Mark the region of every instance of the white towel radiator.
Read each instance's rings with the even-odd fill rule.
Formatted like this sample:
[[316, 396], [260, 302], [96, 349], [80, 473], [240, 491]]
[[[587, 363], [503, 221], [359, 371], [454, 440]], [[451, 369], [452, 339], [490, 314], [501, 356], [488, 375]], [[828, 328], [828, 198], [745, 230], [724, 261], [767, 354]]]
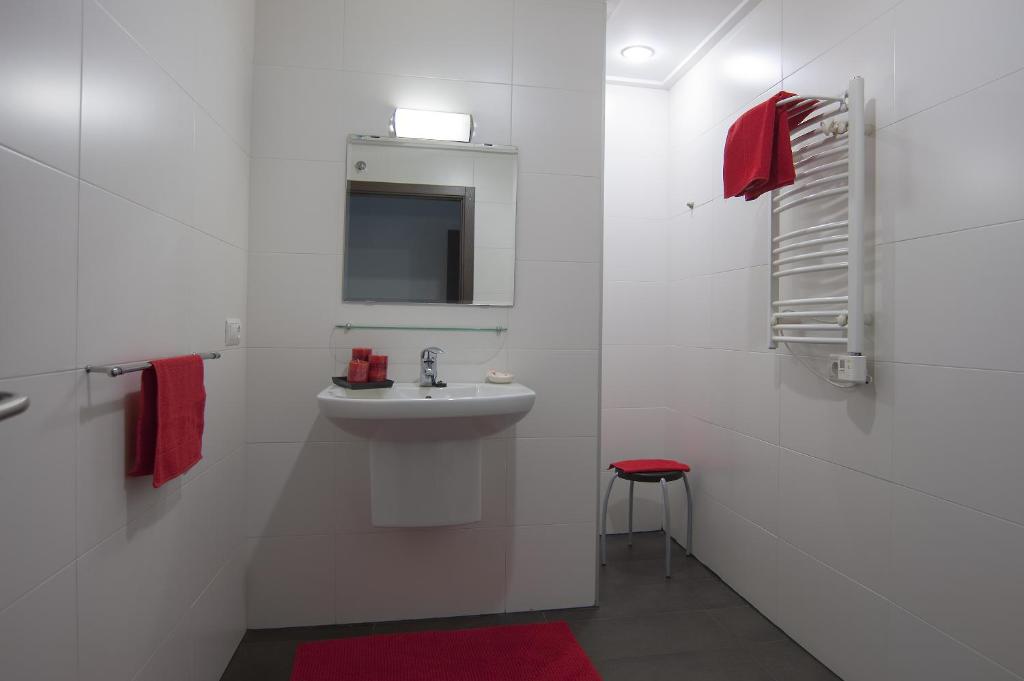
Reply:
[[[796, 179], [793, 185], [772, 192], [770, 274], [769, 348], [792, 343], [843, 346], [851, 367], [864, 368], [864, 234], [866, 179], [864, 81], [854, 76], [842, 96], [796, 96], [777, 102], [791, 111], [811, 114], [791, 131]], [[868, 382], [865, 370], [862, 378], [849, 378], [850, 374], [838, 374], [848, 383]], [[840, 358], [833, 357], [833, 377], [839, 368]]]

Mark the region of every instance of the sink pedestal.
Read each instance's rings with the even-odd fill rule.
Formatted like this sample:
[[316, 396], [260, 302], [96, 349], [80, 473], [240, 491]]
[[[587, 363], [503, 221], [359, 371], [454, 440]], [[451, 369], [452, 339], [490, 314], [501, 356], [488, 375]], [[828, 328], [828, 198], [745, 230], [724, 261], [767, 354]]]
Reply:
[[478, 522], [481, 518], [481, 439], [408, 442], [379, 440], [371, 441], [371, 499], [372, 521], [375, 526], [440, 526]]
[[479, 522], [482, 516], [481, 483], [481, 440], [510, 427], [532, 408], [536, 393], [522, 385], [452, 384], [445, 388], [424, 388], [408, 384], [397, 384], [393, 388], [357, 391], [330, 385], [317, 396], [321, 411], [330, 418], [340, 421], [346, 430], [362, 435], [370, 441], [371, 463], [371, 502], [372, 522], [375, 526], [394, 527], [438, 526]]

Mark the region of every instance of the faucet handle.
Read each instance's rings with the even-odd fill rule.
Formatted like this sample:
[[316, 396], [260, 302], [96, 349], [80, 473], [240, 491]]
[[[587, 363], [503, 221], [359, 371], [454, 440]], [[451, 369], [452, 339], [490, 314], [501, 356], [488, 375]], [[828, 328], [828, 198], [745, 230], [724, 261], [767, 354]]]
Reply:
[[443, 355], [444, 350], [435, 346], [431, 346], [426, 348], [421, 351], [421, 359], [426, 360], [433, 360], [437, 354], [442, 353]]

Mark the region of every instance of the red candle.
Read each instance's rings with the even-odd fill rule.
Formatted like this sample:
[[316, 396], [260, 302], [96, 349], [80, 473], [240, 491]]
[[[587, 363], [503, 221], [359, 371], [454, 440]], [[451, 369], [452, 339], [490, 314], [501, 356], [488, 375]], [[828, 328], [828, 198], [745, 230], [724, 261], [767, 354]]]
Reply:
[[356, 347], [352, 349], [352, 353], [351, 358], [355, 360], [369, 361], [372, 350], [371, 348], [360, 347]]
[[370, 382], [381, 382], [387, 380], [387, 373], [388, 357], [385, 355], [370, 355], [369, 360], [369, 367], [368, 378]]
[[354, 359], [349, 362], [348, 378], [348, 382], [353, 384], [358, 383], [366, 383], [368, 378], [369, 363], [366, 361]]

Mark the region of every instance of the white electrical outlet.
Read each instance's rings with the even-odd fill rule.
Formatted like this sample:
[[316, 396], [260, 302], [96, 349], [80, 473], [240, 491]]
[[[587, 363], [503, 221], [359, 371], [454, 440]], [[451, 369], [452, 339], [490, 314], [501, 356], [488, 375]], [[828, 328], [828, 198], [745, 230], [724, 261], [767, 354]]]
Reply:
[[830, 356], [829, 373], [833, 380], [857, 384], [864, 384], [870, 381], [867, 371], [866, 357], [862, 355], [851, 355], [835, 354]]
[[241, 338], [241, 319], [229, 318], [225, 320], [225, 346], [236, 346], [240, 344]]

